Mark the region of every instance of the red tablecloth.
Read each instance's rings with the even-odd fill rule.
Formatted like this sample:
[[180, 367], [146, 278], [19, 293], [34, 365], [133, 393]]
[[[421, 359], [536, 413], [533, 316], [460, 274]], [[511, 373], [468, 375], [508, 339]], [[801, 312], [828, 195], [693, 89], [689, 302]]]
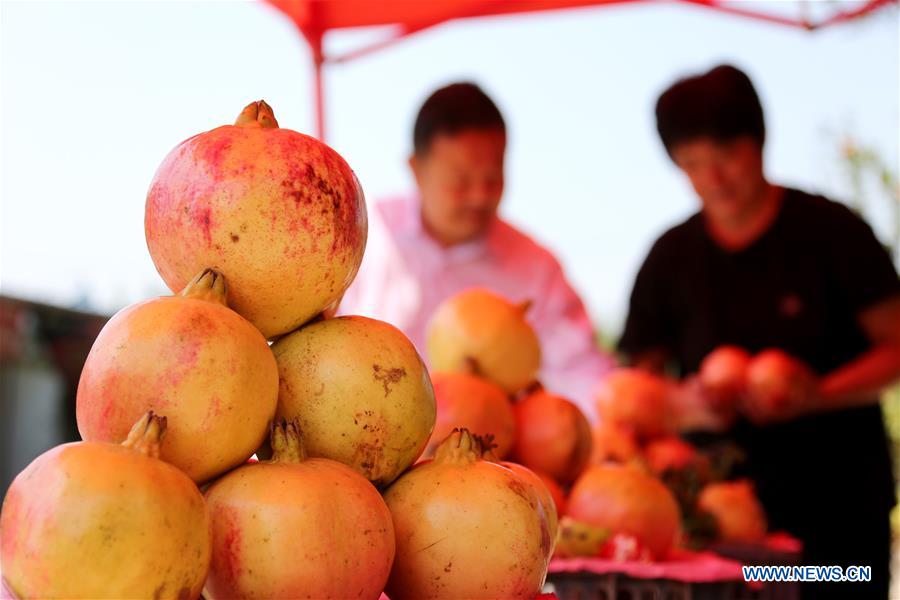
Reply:
[[666, 560], [657, 562], [617, 561], [598, 558], [564, 558], [554, 559], [550, 564], [550, 573], [587, 572], [598, 574], [621, 573], [631, 577], [643, 579], [668, 579], [685, 582], [696, 583], [743, 580], [741, 564], [735, 561], [721, 557], [711, 552], [696, 552], [678, 549], [673, 551]]

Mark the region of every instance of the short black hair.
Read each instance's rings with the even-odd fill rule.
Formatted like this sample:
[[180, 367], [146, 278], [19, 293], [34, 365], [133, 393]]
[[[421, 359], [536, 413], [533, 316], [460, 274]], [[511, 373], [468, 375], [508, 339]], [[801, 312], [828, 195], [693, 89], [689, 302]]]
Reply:
[[459, 82], [440, 88], [430, 95], [419, 110], [414, 126], [413, 139], [414, 150], [417, 155], [425, 152], [434, 138], [440, 134], [454, 134], [468, 128], [487, 129], [497, 129], [505, 133], [505, 123], [497, 106], [478, 85], [470, 82]]
[[681, 79], [666, 90], [659, 98], [656, 105], [657, 130], [670, 157], [675, 144], [699, 137], [707, 136], [719, 141], [726, 141], [742, 136], [751, 136], [762, 146], [765, 140], [765, 128], [763, 111], [758, 95], [749, 77], [742, 71], [732, 65], [720, 65], [705, 73]]

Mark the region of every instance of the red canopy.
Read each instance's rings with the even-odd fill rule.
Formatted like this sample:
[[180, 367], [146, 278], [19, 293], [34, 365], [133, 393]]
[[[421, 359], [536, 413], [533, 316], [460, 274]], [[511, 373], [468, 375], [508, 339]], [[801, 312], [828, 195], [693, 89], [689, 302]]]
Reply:
[[[290, 18], [310, 44], [315, 70], [316, 129], [319, 138], [324, 140], [324, 125], [322, 95], [321, 70], [323, 64], [347, 61], [390, 44], [408, 35], [454, 19], [522, 13], [642, 1], [638, 0], [266, 0]], [[807, 0], [792, 2], [795, 16], [786, 15], [784, 11], [772, 12], [755, 8], [752, 3], [723, 0], [674, 0], [684, 4], [691, 4], [737, 15], [809, 30], [813, 30], [859, 17], [887, 4], [896, 4], [899, 0], [858, 0], [850, 10], [839, 6], [828, 14], [816, 20], [809, 15]], [[338, 56], [325, 56], [321, 40], [327, 31], [335, 29], [385, 25], [395, 25], [395, 31], [381, 42]]]

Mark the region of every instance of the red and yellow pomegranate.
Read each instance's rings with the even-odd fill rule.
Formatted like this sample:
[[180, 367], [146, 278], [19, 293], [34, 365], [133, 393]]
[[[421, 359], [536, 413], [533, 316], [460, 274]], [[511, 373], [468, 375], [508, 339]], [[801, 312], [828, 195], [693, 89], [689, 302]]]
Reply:
[[278, 365], [280, 381], [277, 417], [289, 420], [298, 419], [307, 451], [311, 457], [329, 458], [351, 466], [379, 487], [389, 484], [417, 459], [424, 449], [435, 424], [435, 399], [428, 373], [413, 345], [398, 329], [382, 321], [356, 316], [347, 316], [315, 322], [282, 338], [272, 346]]
[[708, 467], [708, 460], [692, 445], [676, 436], [668, 436], [652, 440], [646, 444], [643, 451], [645, 459], [653, 474], [660, 475], [669, 470], [681, 470], [689, 467], [693, 467], [704, 472]]
[[206, 493], [213, 530], [212, 562], [205, 589], [212, 599], [257, 598], [378, 599], [387, 581], [396, 549], [391, 514], [379, 493], [368, 481], [348, 466], [331, 460], [306, 457], [300, 430], [295, 423], [282, 423], [272, 428], [273, 459], [240, 467], [215, 482]]
[[386, 591], [391, 600], [428, 598], [443, 599], [532, 599], [539, 593], [544, 581], [552, 548], [552, 542], [541, 502], [533, 488], [508, 468], [481, 459], [481, 446], [467, 430], [453, 432], [438, 449], [434, 460], [420, 464], [397, 480], [385, 493], [385, 500], [392, 513], [397, 543], [397, 552]]
[[474, 288], [462, 292], [444, 301], [430, 318], [427, 334], [427, 351], [432, 370], [450, 372], [473, 372], [496, 383], [509, 393], [515, 393], [532, 383], [536, 378], [541, 358], [539, 339], [525, 318], [528, 304], [516, 305], [486, 289]]
[[747, 374], [751, 359], [750, 354], [741, 347], [726, 345], [717, 348], [705, 357], [701, 363], [699, 374], [700, 382], [719, 412], [724, 412], [730, 417], [734, 415], [737, 403], [746, 390]]
[[578, 407], [568, 400], [539, 388], [518, 401], [514, 406], [516, 421], [516, 441], [514, 455], [516, 460], [529, 468], [552, 477], [562, 484], [568, 484], [575, 480], [587, 464], [591, 454], [591, 430], [587, 419]]
[[139, 419], [122, 445], [99, 442], [79, 442], [60, 445], [39, 456], [13, 481], [6, 495], [0, 516], [0, 556], [4, 577], [14, 595], [21, 598], [171, 598], [188, 599], [199, 598], [210, 561], [210, 524], [205, 501], [196, 486], [182, 471], [160, 460], [160, 441], [166, 429], [166, 419], [149, 413]]
[[181, 289], [199, 270], [211, 266], [229, 279], [229, 304], [261, 330], [267, 339], [293, 330], [337, 301], [352, 281], [361, 263], [367, 236], [367, 218], [362, 190], [350, 167], [334, 150], [313, 138], [278, 126], [271, 108], [261, 101], [249, 104], [234, 123], [189, 138], [170, 152], [158, 169], [148, 192], [145, 213], [145, 232], [149, 251], [160, 275], [172, 291]]
[[260, 332], [226, 305], [225, 279], [214, 271], [204, 270], [177, 296], [156, 298], [124, 308], [107, 323], [96, 340], [85, 363], [77, 391], [77, 421], [82, 438], [91, 441], [114, 441], [123, 439], [136, 419], [150, 409], [168, 416], [170, 424], [166, 443], [161, 450], [163, 459], [182, 469], [197, 482], [205, 481], [244, 462], [265, 439], [268, 423], [274, 415], [278, 392], [278, 374], [274, 356]]
[[609, 529], [613, 535], [622, 534], [634, 537], [640, 545], [648, 549], [652, 557], [658, 560], [665, 558], [678, 538], [680, 527], [680, 511], [676, 500], [668, 488], [656, 478], [630, 466], [609, 464], [588, 468], [574, 485], [567, 500], [567, 515], [575, 520], [596, 527]]
[[431, 373], [431, 380], [434, 388], [437, 410], [435, 427], [423, 456], [427, 458], [433, 456], [435, 449], [455, 428], [466, 428], [474, 434], [484, 436], [489, 435], [493, 436], [494, 452], [501, 459], [505, 458], [512, 449], [515, 439], [515, 419], [511, 402], [506, 393], [496, 385], [482, 378], [466, 373]]
[[626, 463], [640, 456], [640, 449], [633, 431], [627, 427], [616, 423], [604, 421], [592, 426], [592, 450], [590, 464], [599, 465], [608, 462]]
[[596, 391], [596, 402], [600, 419], [630, 427], [640, 439], [648, 439], [670, 432], [673, 427], [673, 419], [668, 399], [669, 393], [668, 385], [664, 379], [641, 370], [626, 368], [617, 370], [609, 375], [601, 382]]
[[708, 484], [701, 491], [697, 499], [698, 508], [712, 515], [717, 525], [720, 539], [726, 541], [759, 541], [765, 536], [767, 529], [766, 516], [750, 482], [746, 480], [731, 482], [717, 482]]

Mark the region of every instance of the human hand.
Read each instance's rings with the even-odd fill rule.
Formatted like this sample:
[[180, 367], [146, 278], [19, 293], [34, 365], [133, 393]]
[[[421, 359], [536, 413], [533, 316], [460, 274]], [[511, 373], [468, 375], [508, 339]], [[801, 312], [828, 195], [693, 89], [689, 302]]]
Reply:
[[734, 400], [720, 396], [705, 386], [697, 376], [690, 376], [679, 382], [672, 382], [670, 394], [670, 402], [679, 431], [723, 431], [727, 429], [733, 424], [736, 417], [736, 406]]

